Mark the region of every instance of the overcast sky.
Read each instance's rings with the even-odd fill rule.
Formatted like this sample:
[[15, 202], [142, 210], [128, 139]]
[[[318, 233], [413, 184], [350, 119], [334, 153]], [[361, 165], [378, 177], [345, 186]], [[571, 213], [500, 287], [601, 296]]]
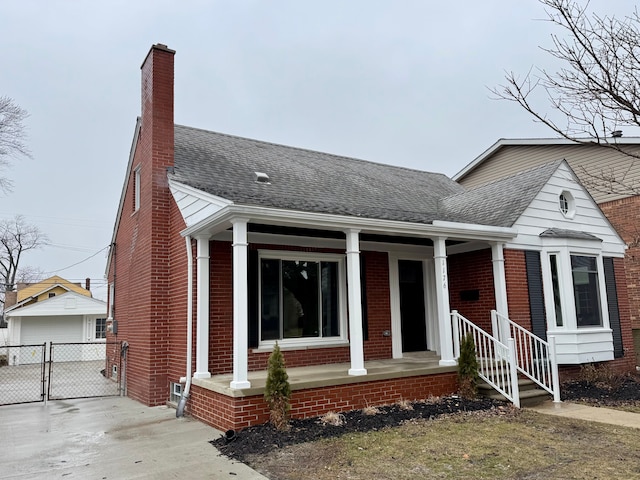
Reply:
[[[548, 137], [552, 134], [511, 103], [492, 99], [488, 88], [503, 83], [505, 69], [525, 74], [533, 66], [553, 68], [552, 59], [538, 47], [550, 45], [551, 27], [538, 0], [464, 0], [457, 2], [394, 0], [289, 0], [166, 1], [154, 0], [69, 1], [2, 0], [0, 7], [0, 91], [28, 111], [28, 143], [34, 159], [21, 159], [0, 174], [14, 180], [14, 192], [0, 196], [0, 219], [20, 214], [48, 235], [51, 245], [23, 257], [22, 264], [39, 267], [48, 275], [57, 274], [75, 282], [91, 278], [95, 297], [106, 299], [104, 270], [136, 120], [140, 112], [140, 66], [152, 43], [163, 43], [175, 50], [175, 123], [251, 138], [452, 175], [501, 138]], [[591, 1], [592, 10], [624, 16], [636, 7], [633, 0]]]

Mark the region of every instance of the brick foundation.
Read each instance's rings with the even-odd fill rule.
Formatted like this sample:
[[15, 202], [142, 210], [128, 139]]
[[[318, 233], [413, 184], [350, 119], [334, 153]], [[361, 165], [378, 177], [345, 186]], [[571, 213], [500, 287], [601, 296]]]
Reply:
[[[456, 391], [457, 372], [350, 384], [293, 391], [291, 402], [291, 418], [306, 418], [321, 415], [331, 411], [340, 412], [394, 403], [403, 400], [422, 400], [434, 396], [450, 395]], [[269, 420], [269, 411], [262, 395], [238, 398], [230, 397], [193, 385], [187, 409], [191, 415], [208, 424], [223, 431], [230, 429], [240, 430], [249, 426], [264, 423]]]

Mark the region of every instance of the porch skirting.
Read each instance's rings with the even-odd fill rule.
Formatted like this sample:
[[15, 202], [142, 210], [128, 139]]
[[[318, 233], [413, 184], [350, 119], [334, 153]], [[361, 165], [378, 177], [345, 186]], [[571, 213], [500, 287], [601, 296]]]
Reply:
[[[431, 397], [451, 394], [456, 391], [457, 367], [442, 367], [436, 362], [410, 359], [366, 362], [368, 376], [351, 376], [347, 374], [348, 366], [343, 364], [293, 368], [288, 370], [292, 390], [291, 407], [291, 418], [304, 418], [322, 415], [330, 411], [341, 412], [372, 406], [395, 403], [401, 400], [422, 400]], [[251, 388], [242, 390], [229, 388], [229, 375], [222, 375], [206, 379], [194, 379], [187, 408], [192, 416], [220, 430], [240, 430], [249, 426], [264, 423], [269, 420], [269, 411], [263, 397], [266, 372], [250, 372]]]

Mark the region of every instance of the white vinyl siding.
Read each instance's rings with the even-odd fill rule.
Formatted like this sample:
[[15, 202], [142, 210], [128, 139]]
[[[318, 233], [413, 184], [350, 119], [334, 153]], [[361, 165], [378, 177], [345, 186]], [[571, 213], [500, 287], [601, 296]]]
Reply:
[[[614, 231], [606, 218], [585, 190], [576, 183], [574, 177], [566, 166], [561, 165], [513, 226], [518, 230], [518, 236], [510, 244], [519, 248], [528, 247], [541, 247], [543, 240], [539, 235], [545, 230], [549, 228], [565, 229], [588, 233], [602, 240], [601, 249], [602, 253], [608, 256], [616, 256], [620, 257], [624, 255], [624, 244]], [[560, 212], [558, 197], [564, 191], [570, 192], [575, 202], [575, 216], [570, 220]], [[575, 243], [580, 241], [571, 240]]]

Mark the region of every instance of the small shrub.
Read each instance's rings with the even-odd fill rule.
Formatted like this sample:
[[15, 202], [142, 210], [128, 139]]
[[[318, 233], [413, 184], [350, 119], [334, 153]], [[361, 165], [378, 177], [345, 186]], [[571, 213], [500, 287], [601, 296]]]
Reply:
[[478, 373], [478, 364], [477, 360], [474, 340], [472, 334], [468, 332], [462, 339], [460, 345], [460, 356], [458, 360], [458, 393], [462, 398], [471, 399], [476, 398], [479, 378]]
[[361, 410], [363, 414], [368, 416], [372, 416], [376, 415], [380, 413], [380, 409], [378, 407], [374, 406], [367, 406]]
[[328, 412], [319, 418], [319, 423], [323, 425], [340, 426], [344, 425], [346, 420], [344, 415], [332, 411]]
[[268, 361], [268, 369], [264, 395], [264, 399], [269, 407], [270, 413], [270, 422], [279, 430], [289, 430], [289, 418], [291, 390], [286, 369], [284, 358], [277, 342], [273, 351], [270, 355]]
[[397, 402], [398, 407], [402, 410], [410, 411], [414, 409], [411, 401], [404, 399], [402, 399]]
[[581, 366], [578, 379], [601, 388], [609, 390], [615, 390], [623, 384], [625, 379], [625, 375], [619, 373], [612, 369], [608, 363], [605, 363], [598, 365], [592, 363]]

